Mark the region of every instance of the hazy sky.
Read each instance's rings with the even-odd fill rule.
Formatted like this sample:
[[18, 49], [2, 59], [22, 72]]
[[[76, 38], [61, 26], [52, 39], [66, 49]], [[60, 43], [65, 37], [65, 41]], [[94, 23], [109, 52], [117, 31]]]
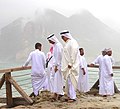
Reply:
[[67, 16], [69, 16], [73, 14], [74, 13], [78, 12], [82, 9], [86, 9], [90, 11], [93, 15], [105, 23], [109, 25], [118, 30], [120, 27], [120, 0], [0, 0], [0, 28], [4, 27], [6, 25], [11, 22], [15, 20], [16, 18], [25, 16], [26, 17], [30, 17], [33, 15], [34, 15], [35, 10], [41, 8], [50, 8], [56, 10], [56, 11], [61, 13]]

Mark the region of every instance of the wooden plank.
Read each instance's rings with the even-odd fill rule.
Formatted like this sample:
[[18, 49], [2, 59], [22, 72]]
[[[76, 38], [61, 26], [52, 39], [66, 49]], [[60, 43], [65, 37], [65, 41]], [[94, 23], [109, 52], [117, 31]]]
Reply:
[[[93, 89], [99, 90], [99, 85], [98, 87], [99, 83], [99, 78], [91, 88], [90, 91], [95, 90]], [[114, 81], [114, 89], [115, 93], [120, 93], [120, 92], [117, 87]]]
[[115, 93], [120, 93], [120, 92], [117, 87], [114, 81], [114, 89]]
[[87, 64], [88, 67], [95, 68], [99, 68], [99, 66], [97, 65], [92, 66], [88, 65]]
[[[31, 69], [31, 66], [26, 66], [28, 67], [17, 67], [13, 68], [5, 69], [0, 70], [0, 73], [15, 72], [16, 71], [26, 70]], [[97, 65], [93, 66], [93, 67], [88, 65], [88, 67], [95, 68], [99, 68], [99, 66]], [[120, 69], [120, 66], [113, 66], [113, 69]]]
[[30, 105], [31, 103], [32, 105], [33, 101], [24, 91], [17, 83], [12, 77], [10, 78], [9, 79], [10, 82], [16, 89], [23, 97]]
[[99, 85], [98, 87], [99, 83], [99, 78], [91, 88], [90, 90], [95, 89], [99, 89]]
[[5, 74], [3, 74], [2, 78], [0, 80], [0, 90], [3, 85], [5, 81]]
[[111, 68], [115, 69], [119, 69], [120, 71], [120, 66], [114, 66]]
[[13, 105], [12, 92], [12, 87], [10, 82], [9, 81], [10, 76], [11, 78], [11, 73], [10, 72], [5, 74], [6, 86], [6, 99], [7, 105], [8, 107], [12, 107]]
[[[99, 66], [97, 65], [92, 66], [88, 65], [87, 64], [88, 67], [93, 68], [99, 68]], [[111, 68], [116, 69], [120, 69], [120, 66], [114, 66]]]
[[17, 71], [26, 70], [31, 69], [31, 66], [26, 66], [28, 67], [18, 67], [14, 68], [4, 69], [0, 70], [0, 74], [1, 73], [14, 72]]

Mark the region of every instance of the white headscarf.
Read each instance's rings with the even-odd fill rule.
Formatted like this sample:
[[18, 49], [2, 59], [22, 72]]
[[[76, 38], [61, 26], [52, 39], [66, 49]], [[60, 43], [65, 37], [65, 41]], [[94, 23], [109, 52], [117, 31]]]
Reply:
[[52, 35], [49, 35], [47, 39], [52, 41], [56, 43], [60, 42], [59, 41], [55, 35], [54, 34], [50, 34]]
[[106, 51], [106, 52], [111, 51], [113, 50], [111, 48], [107, 48]]
[[73, 39], [73, 38], [69, 32], [68, 30], [65, 30], [60, 33], [61, 37], [63, 36], [69, 38], [69, 39]]
[[101, 50], [103, 52], [107, 50], [107, 48], [105, 48]]

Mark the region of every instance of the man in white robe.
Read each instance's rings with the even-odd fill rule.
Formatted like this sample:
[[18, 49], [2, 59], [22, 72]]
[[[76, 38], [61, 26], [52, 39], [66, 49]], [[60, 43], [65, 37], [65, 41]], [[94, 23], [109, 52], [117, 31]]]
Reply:
[[[101, 85], [99, 84], [103, 84], [103, 80], [102, 82], [101, 78], [103, 70], [103, 61], [104, 57], [106, 54], [106, 49], [105, 47], [102, 51], [102, 54], [97, 57], [89, 66], [93, 66], [97, 64], [98, 66], [99, 64], [99, 83], [98, 87]], [[101, 93], [101, 89], [99, 87], [99, 93]]]
[[47, 89], [48, 91], [53, 92], [54, 88], [54, 73], [53, 64], [54, 60], [53, 53], [53, 46], [51, 46], [50, 50], [47, 54], [46, 59], [46, 63], [47, 75], [48, 82], [47, 80], [48, 83], [47, 84]]
[[62, 95], [64, 95], [63, 90], [63, 76], [61, 72], [61, 65], [62, 53], [63, 49], [62, 44], [58, 41], [57, 37], [53, 34], [51, 36], [50, 34], [48, 38], [47, 38], [50, 44], [53, 44], [53, 56], [54, 60], [53, 64], [54, 72], [54, 90], [53, 88], [54, 96], [54, 100], [57, 100], [59, 96], [60, 97]]
[[101, 77], [101, 81], [103, 81], [103, 84], [100, 84], [100, 88], [101, 92], [99, 94], [104, 96], [113, 95], [114, 93], [114, 85], [113, 76], [112, 63], [111, 59], [109, 55], [109, 53], [111, 50], [112, 49], [108, 49], [106, 50], [107, 54], [104, 56], [103, 63], [103, 71]]
[[106, 54], [106, 48], [102, 50], [102, 54], [97, 57], [89, 66], [93, 66], [97, 64], [98, 66], [99, 64], [99, 78], [100, 76], [100, 72], [102, 71], [103, 63], [103, 58]]
[[89, 91], [89, 86], [88, 73], [88, 69], [86, 60], [84, 56], [84, 49], [83, 48], [79, 48], [80, 54], [79, 58], [80, 60], [80, 65], [79, 66], [80, 68], [78, 80], [78, 89], [80, 92], [84, 92], [84, 93]]
[[70, 31], [63, 31], [60, 33], [61, 37], [65, 43], [64, 49], [63, 50], [62, 63], [62, 67], [61, 69], [64, 76], [64, 78], [66, 81], [65, 89], [66, 93], [68, 96], [68, 101], [70, 101], [71, 102], [76, 100], [76, 95], [77, 85], [77, 81], [75, 76], [78, 76], [79, 68], [79, 59], [78, 54], [79, 56], [78, 50], [79, 52], [79, 46], [76, 40], [74, 39], [73, 38], [69, 32]]
[[108, 53], [107, 53], [111, 60], [112, 64], [113, 66], [115, 62], [113, 57], [112, 56], [112, 50], [113, 49], [109, 48], [107, 49]]
[[24, 65], [23, 66], [23, 67], [27, 66], [30, 62], [31, 61], [32, 66], [31, 70], [32, 69], [31, 75], [32, 81], [32, 85], [34, 94], [36, 97], [39, 93], [39, 90], [46, 88], [46, 79], [45, 66], [46, 62], [45, 55], [41, 50], [42, 45], [40, 43], [36, 43], [35, 46], [35, 50], [30, 53], [28, 58]]

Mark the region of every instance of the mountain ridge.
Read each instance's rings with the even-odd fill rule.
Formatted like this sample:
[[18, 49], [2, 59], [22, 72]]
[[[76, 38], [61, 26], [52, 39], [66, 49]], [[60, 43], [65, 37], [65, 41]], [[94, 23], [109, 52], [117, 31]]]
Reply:
[[[53, 32], [60, 41], [60, 42], [64, 44], [59, 35], [60, 31], [65, 30], [69, 30], [73, 37], [78, 41], [79, 45], [85, 48], [86, 53], [86, 57], [89, 61], [93, 59], [99, 54], [100, 54], [100, 50], [101, 50], [106, 47], [112, 47], [115, 52], [115, 57], [118, 58], [119, 52], [118, 48], [120, 39], [119, 36], [120, 34], [106, 25], [98, 19], [88, 11], [84, 10], [80, 13], [75, 14], [69, 17], [65, 17], [64, 15], [60, 14], [56, 11], [47, 9], [42, 14], [40, 11], [36, 11], [32, 19], [27, 21], [23, 18], [22, 18], [11, 23], [1, 29], [0, 42], [0, 51], [2, 51], [1, 55], [2, 59], [11, 60], [25, 60], [27, 57], [30, 51], [34, 49], [34, 43], [39, 42], [43, 43], [43, 49], [45, 53], [47, 53], [49, 49], [49, 44], [46, 39], [46, 37]], [[10, 54], [9, 51], [13, 51]]]

